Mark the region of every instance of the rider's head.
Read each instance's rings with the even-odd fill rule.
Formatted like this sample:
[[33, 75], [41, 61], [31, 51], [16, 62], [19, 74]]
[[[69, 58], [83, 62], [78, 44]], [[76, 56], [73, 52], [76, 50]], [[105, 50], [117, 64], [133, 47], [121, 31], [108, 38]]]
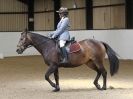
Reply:
[[59, 9], [60, 10], [55, 12], [59, 13], [60, 18], [65, 17], [69, 16], [68, 15], [68, 9], [64, 7], [62, 7]]

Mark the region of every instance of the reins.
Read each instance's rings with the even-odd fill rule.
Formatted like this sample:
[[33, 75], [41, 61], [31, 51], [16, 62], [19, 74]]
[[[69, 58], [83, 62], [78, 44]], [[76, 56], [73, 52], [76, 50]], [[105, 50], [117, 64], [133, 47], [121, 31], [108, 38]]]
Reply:
[[[37, 44], [34, 44], [37, 46], [45, 43], [51, 40], [54, 40], [56, 42], [58, 41], [55, 39], [50, 38], [47, 40], [45, 40]], [[28, 48], [33, 47], [33, 45], [29, 45], [29, 46], [26, 47]]]

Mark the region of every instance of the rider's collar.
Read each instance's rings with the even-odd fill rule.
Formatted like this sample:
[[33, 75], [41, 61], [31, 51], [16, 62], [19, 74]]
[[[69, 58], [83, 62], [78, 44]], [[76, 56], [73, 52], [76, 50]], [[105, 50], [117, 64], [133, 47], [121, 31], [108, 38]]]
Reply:
[[66, 17], [62, 17], [61, 20], [65, 18]]

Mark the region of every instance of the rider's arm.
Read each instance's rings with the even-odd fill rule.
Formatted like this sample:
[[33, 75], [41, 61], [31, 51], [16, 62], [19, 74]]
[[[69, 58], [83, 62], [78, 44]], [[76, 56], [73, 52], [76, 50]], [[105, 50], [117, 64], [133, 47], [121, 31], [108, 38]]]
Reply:
[[52, 38], [56, 38], [57, 36], [61, 34], [68, 28], [69, 24], [69, 20], [70, 19], [67, 18], [63, 19], [63, 20], [60, 27], [55, 30], [57, 31], [54, 31], [54, 33], [52, 37]]

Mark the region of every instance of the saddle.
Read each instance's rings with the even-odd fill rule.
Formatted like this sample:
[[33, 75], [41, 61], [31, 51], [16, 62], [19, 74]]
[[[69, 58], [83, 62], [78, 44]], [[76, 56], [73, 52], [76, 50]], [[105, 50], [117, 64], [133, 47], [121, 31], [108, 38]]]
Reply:
[[74, 42], [76, 43], [71, 44], [69, 48], [69, 53], [73, 53], [77, 52], [81, 50], [80, 44], [78, 42]]
[[80, 45], [76, 40], [75, 42], [75, 37], [72, 37], [70, 41], [67, 41], [65, 48], [66, 48], [67, 53], [75, 53], [81, 50], [81, 46]]
[[[68, 54], [71, 53], [69, 54], [75, 53], [81, 50], [81, 48], [80, 44], [76, 41], [75, 42], [75, 37], [74, 37], [72, 38], [70, 39], [72, 40], [67, 41], [65, 47], [67, 55], [66, 54], [67, 58], [68, 58]], [[56, 47], [58, 52], [61, 56], [61, 59], [60, 60], [64, 59], [63, 58], [63, 56], [60, 48], [59, 45], [58, 41], [56, 41]], [[68, 59], [68, 60], [69, 60], [70, 59]]]

